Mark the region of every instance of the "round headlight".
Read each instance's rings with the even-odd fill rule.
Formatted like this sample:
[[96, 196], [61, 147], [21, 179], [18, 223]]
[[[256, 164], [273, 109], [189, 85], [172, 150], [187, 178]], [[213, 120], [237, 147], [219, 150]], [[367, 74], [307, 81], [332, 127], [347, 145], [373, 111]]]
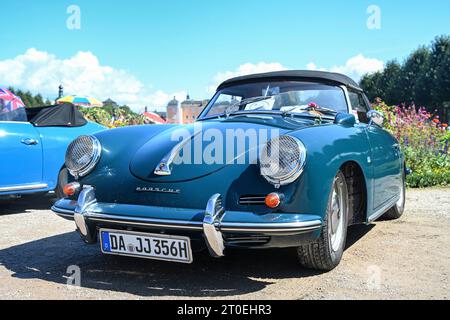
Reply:
[[86, 175], [91, 172], [100, 159], [101, 149], [101, 145], [97, 138], [93, 136], [80, 136], [71, 143], [68, 147], [65, 157], [65, 163], [66, 167], [72, 175], [76, 178], [82, 177]]
[[277, 186], [286, 185], [295, 181], [301, 174], [305, 165], [306, 155], [306, 150], [302, 142], [298, 139], [294, 137], [286, 135], [270, 140], [263, 149], [260, 159], [260, 168], [261, 174], [268, 182]]

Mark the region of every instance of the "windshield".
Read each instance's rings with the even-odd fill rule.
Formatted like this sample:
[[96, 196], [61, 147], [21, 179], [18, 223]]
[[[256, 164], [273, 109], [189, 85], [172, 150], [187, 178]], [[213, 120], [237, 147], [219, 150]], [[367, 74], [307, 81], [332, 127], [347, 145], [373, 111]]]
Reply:
[[259, 111], [272, 111], [286, 113], [309, 113], [314, 112], [321, 115], [321, 112], [347, 112], [347, 105], [343, 89], [337, 86], [309, 82], [289, 81], [281, 81], [277, 82], [260, 82], [245, 84], [241, 84], [225, 88], [217, 92], [200, 117], [207, 117], [225, 114], [232, 114], [236, 112], [242, 112], [249, 113]]
[[27, 118], [26, 111], [24, 107], [19, 107], [15, 106], [12, 102], [8, 101], [4, 101], [3, 99], [0, 99], [0, 121], [7, 121], [26, 122]]

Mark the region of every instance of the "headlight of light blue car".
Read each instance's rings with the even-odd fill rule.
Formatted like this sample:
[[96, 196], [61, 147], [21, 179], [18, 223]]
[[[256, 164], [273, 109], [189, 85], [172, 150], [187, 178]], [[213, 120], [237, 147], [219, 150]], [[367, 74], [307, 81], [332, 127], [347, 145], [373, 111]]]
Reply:
[[65, 160], [65, 164], [71, 175], [78, 179], [80, 177], [86, 176], [88, 174], [93, 170], [100, 159], [101, 151], [101, 145], [97, 138], [93, 136], [80, 136], [71, 143], [68, 148], [66, 152]]
[[262, 176], [270, 183], [276, 186], [281, 186], [289, 184], [298, 179], [303, 171], [306, 159], [306, 151], [305, 147], [301, 141], [294, 137], [286, 135], [270, 140], [263, 149], [260, 159], [260, 171]]

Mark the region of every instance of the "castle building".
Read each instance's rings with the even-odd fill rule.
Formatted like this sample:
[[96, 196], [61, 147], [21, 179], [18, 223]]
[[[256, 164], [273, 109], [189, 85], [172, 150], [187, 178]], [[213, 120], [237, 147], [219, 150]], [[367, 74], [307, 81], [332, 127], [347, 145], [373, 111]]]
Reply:
[[175, 98], [168, 103], [167, 108], [167, 123], [172, 123], [189, 124], [195, 122], [197, 118], [208, 102], [208, 100], [192, 100], [188, 94], [186, 100], [180, 104]]
[[178, 99], [177, 101], [175, 97], [168, 103], [166, 110], [168, 110], [166, 112], [167, 116], [166, 121], [168, 124], [175, 124], [180, 123], [178, 108], [179, 110], [179, 104]]

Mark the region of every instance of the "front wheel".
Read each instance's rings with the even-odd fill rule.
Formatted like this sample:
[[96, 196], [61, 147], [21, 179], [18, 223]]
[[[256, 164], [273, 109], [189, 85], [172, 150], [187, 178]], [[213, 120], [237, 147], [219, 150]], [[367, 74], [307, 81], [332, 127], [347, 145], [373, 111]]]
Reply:
[[328, 271], [333, 269], [340, 263], [343, 253], [345, 247], [348, 222], [348, 192], [344, 174], [340, 171], [334, 179], [331, 193], [329, 197], [326, 215], [324, 219], [323, 225], [320, 237], [315, 241], [309, 244], [301, 246], [297, 249], [298, 257], [301, 265], [307, 268]]

